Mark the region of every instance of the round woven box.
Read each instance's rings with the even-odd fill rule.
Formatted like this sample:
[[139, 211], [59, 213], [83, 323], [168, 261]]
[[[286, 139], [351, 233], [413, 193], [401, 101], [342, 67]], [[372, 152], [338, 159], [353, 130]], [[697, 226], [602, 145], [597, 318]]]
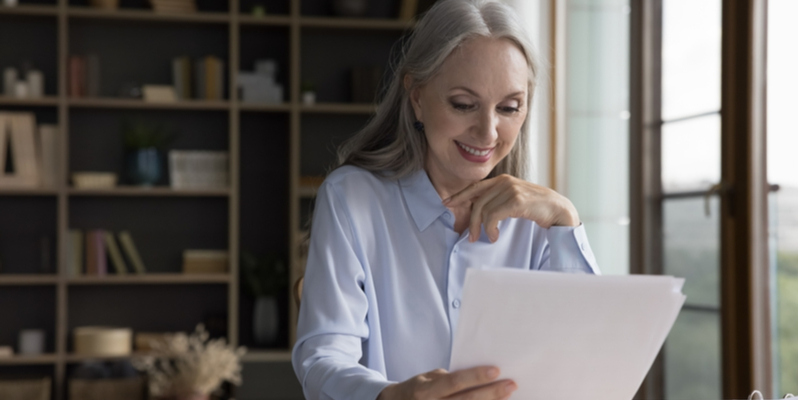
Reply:
[[92, 326], [74, 328], [74, 348], [76, 354], [102, 356], [121, 356], [130, 355], [132, 350], [132, 331], [128, 328], [120, 328]]

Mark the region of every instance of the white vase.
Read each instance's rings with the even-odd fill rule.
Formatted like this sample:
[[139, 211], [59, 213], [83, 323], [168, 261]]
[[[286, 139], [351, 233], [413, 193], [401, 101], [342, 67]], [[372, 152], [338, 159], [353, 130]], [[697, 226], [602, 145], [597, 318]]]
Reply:
[[276, 297], [259, 296], [256, 300], [253, 317], [253, 333], [256, 344], [266, 346], [275, 344], [277, 339], [279, 326], [278, 306]]

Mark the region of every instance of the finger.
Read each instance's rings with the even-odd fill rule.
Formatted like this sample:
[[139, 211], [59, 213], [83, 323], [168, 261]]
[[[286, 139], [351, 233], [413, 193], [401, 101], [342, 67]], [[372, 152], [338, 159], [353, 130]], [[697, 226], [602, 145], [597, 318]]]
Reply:
[[504, 192], [487, 203], [483, 208], [482, 215], [484, 230], [492, 243], [496, 242], [499, 237], [499, 232], [498, 225], [499, 221], [509, 217], [515, 214], [515, 210], [513, 210], [513, 205], [509, 201], [514, 195]]
[[463, 391], [446, 398], [449, 400], [494, 400], [507, 399], [519, 387], [511, 380], [506, 379], [476, 388]]
[[490, 190], [485, 192], [477, 199], [473, 202], [471, 211], [469, 227], [469, 242], [476, 242], [480, 237], [481, 225], [484, 222], [483, 215], [484, 208], [486, 204], [502, 194], [502, 190], [495, 186]]
[[487, 180], [476, 182], [468, 186], [464, 189], [448, 198], [443, 200], [443, 204], [450, 206], [456, 206], [480, 196], [484, 192], [496, 184], [497, 182], [496, 178], [492, 178]]
[[499, 376], [499, 369], [495, 367], [486, 367], [484, 366], [461, 370], [452, 372], [448, 374], [434, 378], [431, 387], [431, 394], [436, 398], [443, 398], [474, 387], [484, 385], [491, 382]]

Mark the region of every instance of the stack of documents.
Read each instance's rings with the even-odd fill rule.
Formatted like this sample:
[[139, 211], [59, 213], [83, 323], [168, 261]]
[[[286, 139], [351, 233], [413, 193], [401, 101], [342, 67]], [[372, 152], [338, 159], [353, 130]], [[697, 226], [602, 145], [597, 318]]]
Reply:
[[511, 399], [632, 399], [641, 384], [674, 323], [685, 300], [681, 291], [684, 280], [668, 276], [601, 276], [505, 269], [469, 269], [466, 275], [460, 315], [454, 338], [450, 367], [451, 371], [490, 364], [501, 369], [500, 379], [513, 379], [519, 387]]

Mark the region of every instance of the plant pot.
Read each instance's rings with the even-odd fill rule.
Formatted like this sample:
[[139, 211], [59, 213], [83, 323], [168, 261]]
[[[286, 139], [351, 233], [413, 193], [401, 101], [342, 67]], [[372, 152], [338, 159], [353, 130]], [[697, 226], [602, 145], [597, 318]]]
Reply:
[[155, 147], [130, 150], [126, 156], [126, 175], [131, 184], [146, 186], [153, 186], [160, 180], [163, 169], [162, 164], [162, 156], [160, 151]]
[[256, 344], [263, 346], [269, 346], [275, 344], [278, 336], [279, 324], [278, 305], [276, 297], [260, 296], [256, 300], [253, 317], [253, 333]]

